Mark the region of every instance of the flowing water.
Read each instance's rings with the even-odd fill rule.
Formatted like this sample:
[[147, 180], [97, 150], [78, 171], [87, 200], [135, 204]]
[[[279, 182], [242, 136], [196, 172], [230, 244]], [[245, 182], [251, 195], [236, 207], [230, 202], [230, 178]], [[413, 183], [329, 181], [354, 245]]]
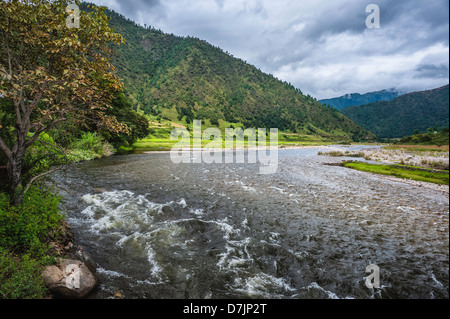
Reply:
[[[74, 165], [53, 177], [64, 198], [63, 206], [78, 242], [96, 265], [102, 283], [94, 298], [111, 298], [117, 290], [126, 298], [420, 298], [448, 298], [449, 266], [449, 199], [446, 193], [414, 186], [366, 173], [323, 164], [342, 160], [317, 155], [318, 149], [280, 150], [278, 173], [271, 175], [260, 175], [258, 164], [173, 164], [168, 154], [144, 154], [116, 156]], [[366, 266], [376, 264], [380, 270], [380, 288], [367, 289], [364, 281]]]

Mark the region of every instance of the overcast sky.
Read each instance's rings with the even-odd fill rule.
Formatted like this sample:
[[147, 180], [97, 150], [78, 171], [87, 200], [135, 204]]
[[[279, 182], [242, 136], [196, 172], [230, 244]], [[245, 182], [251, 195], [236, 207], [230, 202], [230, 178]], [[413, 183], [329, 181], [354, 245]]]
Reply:
[[[302, 91], [319, 99], [339, 96], [349, 93], [364, 93], [383, 89], [396, 88], [406, 91], [414, 91], [435, 88], [449, 83], [449, 0], [443, 0], [313, 0], [166, 0], [91, 0], [94, 4], [105, 5], [142, 25], [146, 24], [176, 35], [197, 37], [223, 49], [268, 73], [291, 83]], [[372, 13], [366, 13], [366, 7], [370, 4], [377, 4], [380, 10], [380, 28], [367, 28], [366, 19]]]

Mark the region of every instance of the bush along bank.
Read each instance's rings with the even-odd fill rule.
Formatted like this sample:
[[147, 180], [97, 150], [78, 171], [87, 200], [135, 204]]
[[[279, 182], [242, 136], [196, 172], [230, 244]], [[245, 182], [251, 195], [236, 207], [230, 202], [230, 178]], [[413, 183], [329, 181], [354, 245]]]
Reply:
[[[23, 203], [19, 206], [10, 206], [8, 194], [0, 193], [0, 299], [37, 299], [57, 297], [83, 297], [92, 291], [99, 284], [93, 268], [83, 259], [82, 248], [75, 246], [73, 233], [60, 209], [60, 199], [53, 190], [33, 185], [26, 193]], [[73, 290], [60, 288], [70, 287], [67, 277], [74, 274], [67, 271], [69, 265], [76, 265], [75, 271], [83, 271], [83, 277], [89, 280], [89, 288], [81, 281], [83, 289], [79, 289], [80, 285], [72, 285]]]
[[112, 144], [107, 141], [100, 135], [96, 133], [87, 132], [82, 134], [81, 138], [76, 140], [71, 144], [66, 152], [67, 157], [70, 162], [74, 162], [87, 161], [110, 156], [115, 154], [116, 150]]
[[59, 209], [59, 198], [50, 191], [36, 187], [31, 187], [27, 193], [22, 205], [16, 207], [9, 205], [9, 196], [0, 192], [0, 299], [19, 299], [42, 298], [49, 294], [40, 274], [44, 266], [53, 263], [57, 255], [52, 252], [52, 243], [60, 243], [57, 245], [70, 245], [67, 241], [71, 236], [70, 231], [64, 222], [64, 218]]

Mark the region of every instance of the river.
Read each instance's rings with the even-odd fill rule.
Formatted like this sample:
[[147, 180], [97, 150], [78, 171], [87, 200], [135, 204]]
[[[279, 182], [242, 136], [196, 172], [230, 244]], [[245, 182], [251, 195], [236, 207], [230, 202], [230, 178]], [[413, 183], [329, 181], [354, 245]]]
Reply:
[[[117, 291], [125, 298], [271, 298], [294, 299], [319, 298], [449, 298], [449, 198], [445, 193], [392, 180], [376, 175], [324, 164], [339, 162], [343, 159], [316, 155], [320, 149], [279, 150], [277, 174], [260, 175], [258, 164], [173, 164], [168, 153], [121, 155], [73, 165], [67, 170], [54, 175], [53, 180], [64, 197], [63, 208], [78, 243], [96, 266], [102, 284], [92, 298], [112, 298]], [[372, 264], [379, 266], [380, 288], [369, 288], [365, 285], [366, 267]]]

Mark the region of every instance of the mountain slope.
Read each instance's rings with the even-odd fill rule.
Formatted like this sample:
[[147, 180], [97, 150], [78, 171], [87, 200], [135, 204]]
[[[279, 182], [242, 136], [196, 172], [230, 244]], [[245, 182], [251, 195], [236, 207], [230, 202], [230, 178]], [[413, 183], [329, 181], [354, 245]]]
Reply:
[[113, 61], [119, 76], [123, 79], [128, 95], [137, 109], [143, 110], [147, 114], [158, 116], [183, 124], [190, 124], [193, 119], [201, 119], [208, 125], [227, 127], [231, 124], [257, 128], [277, 128], [281, 131], [320, 135], [328, 138], [361, 140], [367, 138], [373, 138], [372, 134], [363, 129], [334, 109], [324, 106], [312, 97], [303, 95], [301, 91], [288, 84], [277, 79], [205, 42], [195, 38], [173, 36], [151, 28], [143, 28], [132, 21], [112, 11], [108, 11], [111, 26], [126, 39], [127, 44], [115, 48], [117, 55]]
[[449, 85], [436, 89], [406, 94], [387, 102], [377, 102], [359, 106], [350, 106], [341, 110], [342, 113], [368, 130], [380, 137], [391, 138], [402, 137], [412, 135], [415, 130], [424, 131], [428, 128], [433, 126], [442, 127], [449, 127]]
[[385, 90], [377, 91], [363, 94], [355, 93], [349, 94], [339, 97], [328, 99], [323, 99], [318, 101], [325, 105], [329, 105], [339, 110], [349, 106], [355, 105], [355, 106], [367, 104], [380, 101], [389, 101], [393, 99], [402, 95], [403, 93], [395, 89], [389, 89]]

